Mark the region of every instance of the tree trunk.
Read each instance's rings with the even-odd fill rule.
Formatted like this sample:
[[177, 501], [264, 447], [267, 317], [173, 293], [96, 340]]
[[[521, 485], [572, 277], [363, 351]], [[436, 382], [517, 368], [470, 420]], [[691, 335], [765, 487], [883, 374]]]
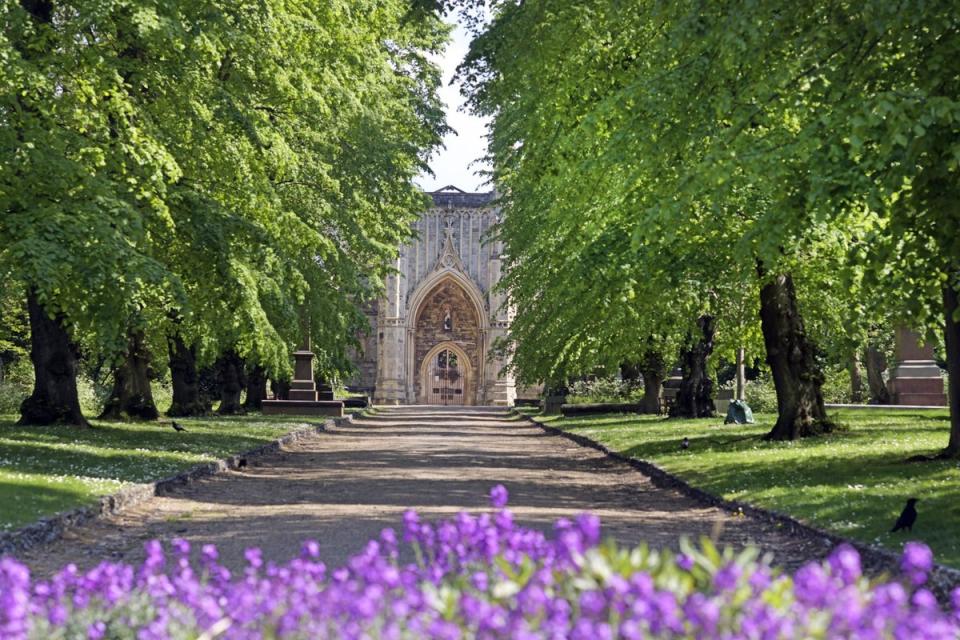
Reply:
[[943, 291], [945, 319], [945, 336], [946, 358], [948, 377], [948, 403], [950, 410], [950, 422], [951, 426], [948, 446], [943, 453], [943, 457], [960, 458], [960, 316], [960, 296], [955, 288], [960, 282], [950, 282], [949, 280]]
[[666, 367], [663, 357], [658, 351], [647, 350], [640, 365], [644, 383], [644, 394], [641, 405], [643, 414], [659, 414], [662, 395], [663, 382], [666, 375]]
[[145, 420], [155, 420], [159, 415], [153, 399], [150, 381], [150, 365], [149, 354], [144, 345], [145, 335], [139, 331], [130, 334], [128, 349], [121, 363], [114, 371], [114, 384], [113, 389], [101, 415], [100, 419], [116, 419], [129, 418]]
[[854, 351], [851, 355], [849, 365], [849, 369], [851, 381], [851, 396], [850, 398], [852, 403], [862, 403], [864, 398], [863, 378], [859, 351]]
[[636, 385], [642, 376], [642, 373], [640, 364], [635, 362], [622, 362], [619, 367], [622, 380], [632, 385]]
[[745, 401], [746, 372], [745, 363], [745, 349], [741, 347], [736, 350], [736, 371], [735, 373], [736, 383], [735, 400]]
[[259, 365], [255, 365], [250, 371], [247, 376], [246, 397], [244, 404], [244, 409], [259, 411], [262, 407], [262, 403], [266, 398], [266, 386], [267, 378], [265, 369]]
[[170, 417], [201, 416], [207, 412], [207, 408], [202, 400], [196, 361], [196, 347], [192, 345], [188, 347], [179, 334], [168, 339], [169, 362], [171, 373], [173, 395], [171, 407], [166, 412]]
[[777, 394], [778, 418], [773, 428], [765, 437], [769, 440], [790, 440], [830, 432], [834, 426], [827, 418], [821, 389], [824, 377], [815, 359], [816, 348], [806, 334], [797, 303], [794, 285], [790, 274], [777, 275], [762, 287], [760, 293], [761, 307], [760, 311], [761, 325], [767, 356]]
[[221, 402], [218, 411], [219, 415], [230, 415], [244, 412], [240, 400], [245, 383], [244, 368], [244, 361], [232, 350], [224, 354], [218, 361], [217, 368], [219, 377], [220, 395]]
[[695, 344], [681, 353], [681, 364], [683, 376], [676, 400], [670, 412], [670, 417], [698, 418], [716, 416], [716, 409], [712, 398], [713, 382], [708, 373], [707, 361], [713, 349], [714, 321], [713, 316], [703, 315], [697, 321], [701, 335]]
[[275, 380], [270, 380], [270, 387], [275, 399], [280, 400], [289, 400], [289, 393], [291, 385], [289, 380], [283, 380], [279, 381]]
[[61, 313], [51, 319], [38, 300], [36, 292], [33, 288], [28, 290], [27, 299], [31, 333], [31, 359], [34, 367], [35, 381], [33, 393], [23, 401], [20, 407], [20, 425], [47, 425], [60, 423], [86, 427], [90, 426], [81, 411], [77, 388], [77, 367], [79, 351], [76, 345], [71, 339], [64, 325], [65, 318]]
[[891, 403], [891, 396], [889, 391], [883, 378], [883, 373], [887, 367], [887, 362], [882, 352], [874, 346], [868, 345], [865, 351], [865, 366], [867, 374], [867, 381], [870, 394], [869, 403], [874, 404], [886, 405]]

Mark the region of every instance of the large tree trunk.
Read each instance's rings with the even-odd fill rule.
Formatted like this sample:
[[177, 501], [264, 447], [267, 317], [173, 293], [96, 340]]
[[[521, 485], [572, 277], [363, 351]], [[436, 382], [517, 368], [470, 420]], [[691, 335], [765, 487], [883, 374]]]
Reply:
[[821, 388], [824, 378], [815, 358], [815, 346], [806, 334], [798, 307], [792, 277], [786, 273], [775, 277], [760, 289], [760, 308], [761, 325], [767, 356], [777, 394], [778, 418], [773, 428], [765, 437], [770, 440], [789, 440], [821, 434], [832, 430], [834, 425], [827, 419]]
[[113, 389], [101, 415], [100, 419], [120, 419], [126, 417], [145, 420], [155, 420], [159, 415], [152, 394], [150, 379], [150, 365], [149, 354], [145, 347], [145, 335], [138, 330], [130, 335], [128, 349], [121, 364], [114, 370], [114, 384]]
[[859, 403], [863, 402], [864, 394], [863, 378], [859, 351], [854, 351], [851, 355], [849, 365], [849, 369], [851, 381], [851, 403]]
[[640, 365], [644, 383], [644, 394], [641, 405], [643, 414], [659, 414], [661, 405], [663, 382], [666, 375], [666, 365], [661, 354], [657, 351], [647, 350]]
[[188, 347], [179, 334], [168, 339], [169, 362], [171, 373], [173, 395], [171, 407], [166, 411], [167, 415], [173, 417], [196, 416], [204, 415], [208, 410], [201, 396], [200, 381], [196, 364], [196, 347], [192, 345]]
[[289, 400], [289, 393], [291, 385], [289, 380], [271, 380], [270, 383], [271, 392], [272, 392], [275, 400]]
[[943, 290], [945, 320], [945, 337], [947, 372], [949, 377], [948, 384], [948, 403], [950, 410], [950, 422], [951, 426], [949, 444], [942, 454], [946, 457], [960, 457], [960, 316], [960, 297], [956, 288], [960, 283], [948, 281]]
[[243, 408], [240, 402], [241, 394], [245, 385], [244, 362], [233, 350], [226, 352], [218, 361], [217, 368], [219, 376], [220, 396], [221, 402], [217, 412], [222, 415], [229, 415], [243, 413]]
[[255, 365], [249, 372], [247, 377], [246, 394], [246, 398], [243, 406], [247, 410], [255, 410], [259, 411], [262, 407], [262, 403], [266, 398], [266, 386], [267, 378], [265, 369], [259, 365]]
[[713, 384], [707, 368], [707, 361], [713, 349], [714, 321], [713, 316], [703, 315], [697, 321], [701, 335], [695, 343], [681, 353], [682, 380], [675, 402], [670, 411], [670, 417], [698, 418], [716, 416], [716, 409], [712, 398]]
[[36, 291], [30, 288], [27, 295], [28, 309], [31, 332], [31, 359], [34, 367], [35, 381], [33, 393], [23, 401], [20, 407], [20, 425], [47, 425], [61, 423], [85, 427], [90, 427], [80, 408], [77, 387], [77, 367], [79, 351], [64, 326], [64, 316], [60, 314], [51, 318], [43, 308], [37, 298]]
[[891, 403], [891, 396], [888, 388], [883, 378], [883, 373], [887, 368], [887, 362], [882, 352], [874, 346], [868, 345], [865, 351], [865, 366], [867, 374], [867, 382], [870, 394], [869, 401], [870, 404], [877, 404], [886, 405]]

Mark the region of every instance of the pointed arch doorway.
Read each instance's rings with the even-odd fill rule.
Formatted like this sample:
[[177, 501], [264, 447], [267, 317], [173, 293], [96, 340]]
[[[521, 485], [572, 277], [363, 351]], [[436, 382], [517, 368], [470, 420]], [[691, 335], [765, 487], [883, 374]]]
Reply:
[[474, 405], [481, 401], [479, 384], [483, 379], [482, 355], [485, 348], [485, 334], [481, 319], [482, 306], [474, 302], [469, 281], [462, 283], [455, 273], [437, 273], [437, 278], [424, 284], [415, 294], [408, 343], [408, 371], [412, 374], [408, 379], [408, 401], [412, 403]]
[[420, 404], [441, 405], [466, 405], [473, 404], [473, 373], [469, 357], [464, 351], [452, 342], [445, 342], [437, 345], [429, 352], [422, 363], [420, 375]]

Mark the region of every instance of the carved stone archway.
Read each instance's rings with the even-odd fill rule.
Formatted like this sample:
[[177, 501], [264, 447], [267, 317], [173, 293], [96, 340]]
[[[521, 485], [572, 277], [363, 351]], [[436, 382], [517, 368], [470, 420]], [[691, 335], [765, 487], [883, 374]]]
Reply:
[[487, 325], [482, 309], [477, 303], [469, 288], [463, 285], [455, 273], [448, 273], [431, 282], [431, 287], [417, 292], [409, 315], [407, 371], [413, 374], [408, 377], [409, 388], [407, 392], [408, 402], [424, 402], [427, 395], [424, 390], [424, 368], [429, 359], [439, 353], [440, 345], [446, 345], [458, 354], [461, 363], [470, 369], [463, 372], [467, 384], [463, 392], [465, 404], [476, 404], [483, 401], [479, 381], [483, 380], [483, 366], [487, 343]]

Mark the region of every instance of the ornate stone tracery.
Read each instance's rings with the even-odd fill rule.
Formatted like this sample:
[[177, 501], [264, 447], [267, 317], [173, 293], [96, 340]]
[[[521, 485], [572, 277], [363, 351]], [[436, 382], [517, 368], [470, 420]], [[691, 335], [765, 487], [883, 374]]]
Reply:
[[408, 404], [424, 402], [426, 398], [424, 379], [429, 354], [436, 353], [441, 343], [452, 345], [450, 353], [461, 353], [457, 366], [464, 369], [462, 401], [467, 404], [512, 404], [515, 393], [512, 377], [500, 375], [505, 363], [499, 358], [488, 355], [494, 340], [505, 334], [509, 326], [509, 310], [504, 308], [502, 296], [493, 289], [500, 277], [499, 243], [490, 238], [491, 228], [497, 221], [498, 211], [492, 207], [493, 193], [467, 193], [452, 186], [430, 193], [435, 204], [415, 224], [416, 239], [402, 248], [396, 264], [397, 273], [388, 278], [385, 296], [369, 314], [371, 331], [358, 358], [358, 369], [363, 373], [353, 385], [373, 391], [375, 402], [387, 404]]

